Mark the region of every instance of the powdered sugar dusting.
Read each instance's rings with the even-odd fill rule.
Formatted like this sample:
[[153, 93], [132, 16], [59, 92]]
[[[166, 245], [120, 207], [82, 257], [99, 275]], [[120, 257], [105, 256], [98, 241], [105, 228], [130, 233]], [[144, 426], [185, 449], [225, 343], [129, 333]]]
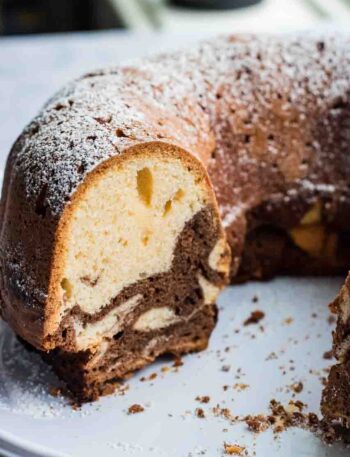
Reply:
[[9, 328], [0, 320], [0, 407], [15, 413], [28, 415], [34, 418], [43, 418], [47, 419], [66, 414], [72, 414], [72, 409], [63, 398], [50, 396], [49, 389], [58, 385], [58, 381], [49, 368], [41, 359], [39, 355], [33, 352], [28, 352], [16, 338]]
[[[350, 55], [348, 40], [341, 36], [323, 37], [310, 35], [309, 37], [289, 36], [283, 38], [261, 37], [225, 37], [204, 43], [192, 50], [163, 56], [123, 67], [99, 71], [69, 84], [50, 100], [42, 111], [26, 130], [15, 148], [15, 164], [13, 172], [24, 179], [27, 198], [35, 201], [43, 187], [47, 185], [44, 199], [52, 214], [58, 214], [86, 174], [104, 160], [119, 153], [127, 146], [136, 142], [167, 139], [183, 145], [205, 159], [205, 146], [214, 132], [217, 142], [217, 153], [227, 157], [227, 148], [222, 143], [228, 110], [236, 110], [236, 120], [231, 127], [231, 133], [239, 134], [239, 122], [245, 119], [252, 125], [260, 121], [259, 104], [266, 107], [278, 92], [282, 95], [278, 109], [282, 115], [290, 113], [292, 105], [297, 105], [299, 119], [310, 117], [311, 105], [319, 105], [320, 110], [327, 109], [339, 100], [345, 99], [350, 83], [349, 71]], [[237, 150], [236, 157], [241, 165], [249, 158], [249, 152]], [[267, 151], [272, 155], [278, 151], [278, 145], [272, 141]], [[222, 169], [222, 180], [228, 180], [229, 176]]]

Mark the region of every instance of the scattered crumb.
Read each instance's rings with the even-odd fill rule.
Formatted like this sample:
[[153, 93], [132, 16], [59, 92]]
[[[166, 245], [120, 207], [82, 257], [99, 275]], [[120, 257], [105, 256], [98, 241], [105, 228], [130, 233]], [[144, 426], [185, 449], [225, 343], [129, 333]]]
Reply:
[[128, 414], [135, 414], [140, 413], [144, 411], [144, 407], [139, 404], [132, 404], [128, 409]]
[[224, 365], [221, 367], [221, 371], [226, 372], [230, 371], [231, 367], [230, 365]]
[[183, 366], [184, 363], [183, 362], [181, 358], [176, 358], [173, 364], [174, 369], [175, 368]]
[[324, 352], [323, 357], [323, 359], [327, 360], [331, 360], [333, 357], [333, 351], [331, 350]]
[[244, 421], [246, 424], [249, 430], [255, 433], [259, 433], [264, 431], [269, 427], [269, 423], [265, 415], [259, 415], [253, 416], [249, 415], [245, 417]]
[[245, 451], [245, 447], [240, 446], [236, 444], [232, 444], [224, 443], [224, 451], [226, 455], [234, 455], [243, 456], [243, 452]]
[[217, 405], [211, 409], [214, 415], [218, 417], [222, 417], [232, 422], [236, 422], [239, 418], [238, 416], [233, 416], [230, 409], [226, 407], [227, 408], [222, 408], [218, 405]]
[[265, 314], [263, 311], [259, 310], [254, 310], [256, 311], [252, 311], [250, 316], [244, 321], [244, 326], [255, 324], [259, 323], [265, 316]]
[[157, 378], [157, 373], [153, 372], [155, 373], [151, 373], [148, 377], [142, 376], [140, 379], [141, 382], [150, 381], [151, 381]]
[[242, 383], [237, 383], [233, 385], [233, 389], [234, 389], [240, 392], [249, 388], [250, 386], [248, 384]]
[[283, 322], [285, 325], [289, 325], [293, 323], [294, 319], [292, 317], [289, 317], [285, 318]]
[[205, 414], [203, 409], [201, 408], [196, 408], [195, 413], [198, 418], [205, 418]]
[[275, 352], [271, 352], [266, 358], [265, 361], [274, 360], [278, 358], [277, 354]]
[[255, 303], [257, 303], [259, 300], [258, 296], [254, 295], [252, 298], [252, 302]]
[[209, 403], [210, 399], [210, 397], [208, 396], [197, 396], [195, 400], [200, 402], [201, 403]]
[[302, 382], [297, 382], [291, 385], [291, 389], [296, 393], [298, 393], [302, 392], [304, 387]]

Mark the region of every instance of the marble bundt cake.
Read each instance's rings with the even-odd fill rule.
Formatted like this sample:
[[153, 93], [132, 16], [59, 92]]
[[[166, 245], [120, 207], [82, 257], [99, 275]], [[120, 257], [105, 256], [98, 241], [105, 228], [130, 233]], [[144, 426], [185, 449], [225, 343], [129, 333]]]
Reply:
[[[70, 84], [53, 97], [17, 140], [8, 158], [2, 194], [0, 254], [2, 315], [20, 337], [39, 350], [80, 399], [93, 399], [113, 389], [113, 381], [154, 360], [161, 353], [179, 354], [205, 348], [216, 321], [215, 299], [225, 283], [284, 274], [344, 274], [349, 267], [350, 195], [350, 40], [341, 36], [307, 36], [275, 37], [229, 36], [202, 43], [191, 50], [162, 56], [125, 66], [90, 73]], [[337, 420], [342, 413], [335, 399], [349, 388], [350, 368], [347, 361], [350, 308], [346, 286], [334, 308], [340, 317], [334, 341], [340, 364], [333, 368], [323, 403], [324, 414]]]

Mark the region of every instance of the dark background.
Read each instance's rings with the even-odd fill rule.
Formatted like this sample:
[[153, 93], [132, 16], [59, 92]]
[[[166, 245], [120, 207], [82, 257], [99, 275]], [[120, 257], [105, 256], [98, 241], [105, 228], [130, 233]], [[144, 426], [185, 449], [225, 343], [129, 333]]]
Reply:
[[[75, 31], [96, 30], [126, 27], [118, 15], [116, 8], [112, 8], [110, 0], [0, 0], [0, 35], [10, 35], [40, 33], [53, 33]], [[185, 8], [189, 10], [214, 10], [247, 8], [253, 4], [259, 3], [264, 0], [163, 0], [174, 7]], [[124, 0], [126, 5], [128, 0]]]
[[103, 0], [3, 0], [0, 2], [1, 12], [1, 34], [6, 35], [36, 33], [63, 32], [81, 30], [93, 30], [114, 28], [123, 26], [108, 2]]

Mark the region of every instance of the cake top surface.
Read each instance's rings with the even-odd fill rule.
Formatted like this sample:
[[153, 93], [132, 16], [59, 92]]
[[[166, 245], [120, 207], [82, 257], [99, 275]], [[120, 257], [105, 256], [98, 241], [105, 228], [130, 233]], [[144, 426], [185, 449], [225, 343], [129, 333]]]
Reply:
[[[190, 50], [139, 61], [129, 65], [97, 71], [70, 83], [55, 95], [26, 129], [15, 145], [13, 151], [13, 174], [18, 174], [24, 178], [25, 191], [29, 201], [39, 202], [54, 216], [58, 215], [86, 174], [106, 159], [122, 153], [128, 146], [145, 141], [168, 141], [185, 147], [204, 161], [208, 161], [208, 144], [212, 150], [216, 143], [218, 155], [224, 150], [220, 144], [220, 134], [225, 127], [227, 111], [235, 111], [240, 119], [247, 118], [252, 125], [258, 123], [263, 111], [255, 108], [258, 104], [267, 110], [276, 98], [280, 99], [279, 109], [287, 111], [296, 106], [299, 114], [309, 121], [310, 113], [335, 110], [345, 102], [350, 86], [350, 50], [347, 39], [340, 35], [311, 36], [286, 36], [282, 38], [245, 36], [228, 36], [205, 42]], [[239, 161], [248, 165], [254, 158], [242, 151]], [[269, 156], [278, 153], [272, 142], [268, 151]], [[312, 187], [312, 179], [304, 184]]]

